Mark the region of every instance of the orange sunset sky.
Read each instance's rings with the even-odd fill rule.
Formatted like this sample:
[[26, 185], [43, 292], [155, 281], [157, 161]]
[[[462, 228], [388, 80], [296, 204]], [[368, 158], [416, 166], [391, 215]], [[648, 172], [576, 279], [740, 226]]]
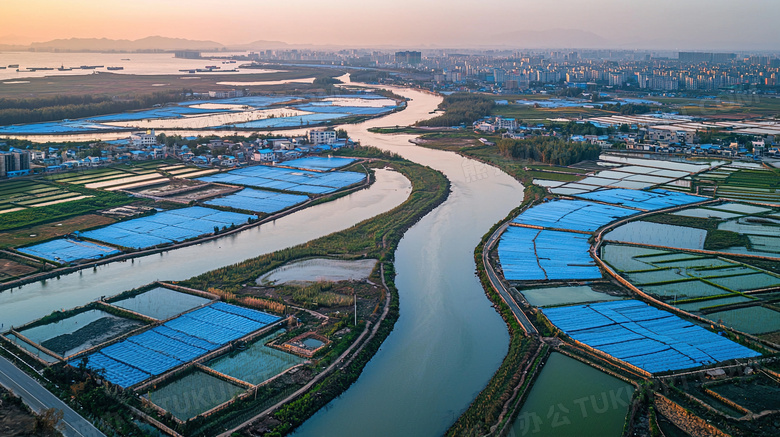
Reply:
[[459, 0], [402, 0], [384, 1], [360, 0], [140, 0], [0, 0], [0, 43], [29, 43], [61, 38], [104, 37], [118, 39], [137, 39], [152, 35], [216, 41], [225, 44], [236, 44], [259, 40], [273, 40], [296, 44], [316, 43], [358, 46], [415, 44], [423, 46], [477, 44], [495, 40], [494, 35], [527, 30], [577, 29], [595, 33], [614, 46], [629, 46], [636, 42], [673, 48], [680, 46], [717, 46], [721, 44], [747, 48], [772, 46], [780, 40], [780, 0], [590, 0], [559, 0], [555, 1], [497, 0], [482, 2]]

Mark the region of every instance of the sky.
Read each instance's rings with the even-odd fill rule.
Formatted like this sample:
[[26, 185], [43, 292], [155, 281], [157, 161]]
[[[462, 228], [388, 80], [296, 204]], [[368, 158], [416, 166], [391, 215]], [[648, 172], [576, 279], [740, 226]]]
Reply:
[[557, 43], [629, 48], [687, 49], [691, 48], [758, 49], [780, 50], [780, 0], [499, 0], [481, 2], [458, 0], [224, 0], [0, 0], [0, 43], [25, 43], [62, 38], [90, 38], [137, 39], [152, 35], [214, 41], [226, 44], [240, 44], [258, 40], [281, 41], [292, 44], [323, 44], [356, 47], [401, 46], [428, 47], [458, 47], [496, 45], [524, 46], [536, 44], [548, 38]]

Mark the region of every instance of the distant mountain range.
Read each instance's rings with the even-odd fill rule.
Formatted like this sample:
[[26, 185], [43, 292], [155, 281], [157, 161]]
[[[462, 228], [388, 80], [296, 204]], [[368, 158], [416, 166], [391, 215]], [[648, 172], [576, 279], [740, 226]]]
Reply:
[[81, 38], [59, 39], [43, 42], [34, 42], [27, 44], [23, 44], [23, 37], [0, 37], [0, 50], [23, 50], [46, 51], [79, 52], [138, 52], [188, 50], [211, 51], [242, 50], [260, 50], [286, 48], [289, 44], [278, 41], [268, 41], [260, 40], [245, 44], [239, 44], [228, 46], [215, 41], [205, 40], [197, 40], [152, 36], [136, 40], [97, 38]]
[[166, 51], [175, 50], [220, 50], [224, 48], [223, 44], [212, 41], [203, 41], [155, 36], [134, 40], [118, 40], [103, 38], [83, 38], [57, 39], [45, 42], [35, 42], [30, 44], [29, 48], [41, 51], [121, 51], [126, 52], [162, 50]]
[[[739, 50], [746, 47], [762, 50], [771, 50], [775, 45], [774, 41], [754, 41], [750, 36], [730, 35], [731, 41], [718, 41], [695, 35], [681, 38], [677, 35], [647, 36], [628, 35], [624, 40], [616, 41], [590, 31], [575, 29], [551, 29], [538, 31], [532, 30], [519, 30], [492, 34], [486, 33], [472, 40], [448, 43], [404, 44], [384, 44], [376, 46], [357, 48], [372, 48], [389, 50], [414, 48], [421, 49], [467, 48], [474, 49], [629, 49], [648, 50], [662, 49], [675, 50]], [[214, 41], [152, 36], [136, 40], [97, 38], [81, 38], [59, 39], [43, 42], [30, 42], [31, 38], [12, 35], [0, 36], [0, 51], [51, 51], [74, 52], [141, 52], [187, 50], [210, 51], [245, 51], [277, 49], [341, 49], [347, 46], [326, 43], [312, 44], [290, 44], [279, 41], [259, 40], [244, 44], [224, 44]]]

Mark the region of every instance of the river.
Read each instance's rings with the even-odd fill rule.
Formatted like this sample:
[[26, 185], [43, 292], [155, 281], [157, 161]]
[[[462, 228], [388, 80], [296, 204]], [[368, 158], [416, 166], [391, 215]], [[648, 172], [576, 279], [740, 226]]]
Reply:
[[[428, 436], [442, 434], [466, 408], [488, 381], [506, 354], [509, 339], [505, 324], [492, 307], [475, 275], [473, 251], [486, 231], [522, 201], [523, 189], [520, 183], [504, 173], [453, 153], [422, 148], [408, 142], [414, 136], [372, 134], [366, 130], [373, 126], [409, 125], [417, 120], [427, 118], [441, 101], [440, 97], [414, 90], [394, 89], [411, 100], [406, 110], [360, 124], [345, 126], [354, 140], [398, 153], [408, 159], [442, 171], [452, 183], [452, 193], [441, 206], [423, 218], [405, 234], [396, 252], [396, 282], [400, 296], [400, 317], [393, 331], [353, 386], [302, 426], [298, 434], [315, 436], [368, 435], [380, 436], [417, 435]], [[156, 280], [181, 279], [246, 258], [286, 247], [344, 228], [357, 221], [357, 208], [343, 209], [340, 200], [295, 213], [270, 225], [199, 245], [88, 270], [0, 294], [0, 319], [16, 324], [44, 315], [54, 309], [67, 308], [102, 295], [108, 295]], [[371, 216], [382, 211], [367, 205], [362, 211]], [[356, 198], [361, 192], [351, 195], [346, 199]]]
[[[43, 52], [28, 51], [16, 52], [0, 52], [0, 67], [7, 67], [4, 69], [0, 68], [0, 90], [6, 87], [24, 86], [24, 79], [39, 77], [88, 75], [95, 71], [106, 72], [106, 68], [80, 69], [80, 66], [122, 67], [124, 69], [110, 72], [116, 74], [157, 75], [171, 75], [186, 76], [180, 70], [204, 69], [208, 66], [218, 66], [222, 70], [236, 69], [242, 74], [260, 74], [280, 71], [277, 69], [238, 69], [239, 65], [247, 61], [241, 61], [231, 64], [223, 64], [218, 60], [208, 59], [212, 57], [220, 57], [224, 58], [235, 55], [246, 55], [248, 52], [204, 52], [201, 59], [192, 59], [176, 58], [173, 53], [109, 53]], [[53, 70], [28, 71], [29, 68], [52, 68]], [[62, 67], [75, 69], [62, 72], [57, 69]], [[11, 63], [20, 67], [8, 67]]]
[[396, 282], [400, 296], [400, 317], [393, 331], [353, 386], [310, 419], [297, 431], [297, 435], [318, 437], [352, 435], [391, 436], [440, 436], [458, 417], [486, 384], [499, 365], [507, 351], [508, 335], [505, 323], [491, 306], [475, 274], [473, 251], [483, 234], [495, 223], [503, 218], [523, 200], [522, 185], [504, 173], [453, 153], [421, 148], [409, 143], [410, 135], [380, 135], [367, 132], [366, 128], [373, 126], [404, 125], [413, 119], [428, 118], [440, 99], [417, 91], [393, 89], [397, 93], [413, 99], [404, 113], [405, 122], [397, 122], [389, 117], [347, 127], [351, 137], [359, 139], [362, 144], [375, 146], [398, 153], [406, 158], [442, 171], [452, 182], [452, 192], [448, 200], [409, 230], [402, 239], [396, 253]]

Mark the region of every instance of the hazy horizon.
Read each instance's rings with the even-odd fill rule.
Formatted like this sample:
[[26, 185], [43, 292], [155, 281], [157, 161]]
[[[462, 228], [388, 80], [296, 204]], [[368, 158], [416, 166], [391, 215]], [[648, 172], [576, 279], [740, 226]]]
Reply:
[[367, 4], [357, 0], [337, 0], [326, 5], [317, 0], [257, 1], [249, 0], [169, 0], [164, 2], [147, 0], [128, 2], [121, 0], [3, 0], [0, 10], [0, 44], [26, 44], [57, 39], [80, 38], [138, 39], [154, 35], [195, 40], [209, 40], [230, 46], [261, 40], [286, 42], [290, 44], [364, 47], [405, 46], [424, 48], [443, 47], [560, 47], [680, 50], [780, 50], [780, 29], [775, 22], [780, 15], [780, 3], [775, 0], [747, 0], [739, 3], [728, 0], [658, 0], [654, 2], [630, 2], [623, 0], [593, 0], [584, 5], [582, 1], [564, 0], [543, 3], [525, 0], [496, 0], [482, 7], [463, 0], [437, 0], [425, 2], [400, 0], [390, 3]]

